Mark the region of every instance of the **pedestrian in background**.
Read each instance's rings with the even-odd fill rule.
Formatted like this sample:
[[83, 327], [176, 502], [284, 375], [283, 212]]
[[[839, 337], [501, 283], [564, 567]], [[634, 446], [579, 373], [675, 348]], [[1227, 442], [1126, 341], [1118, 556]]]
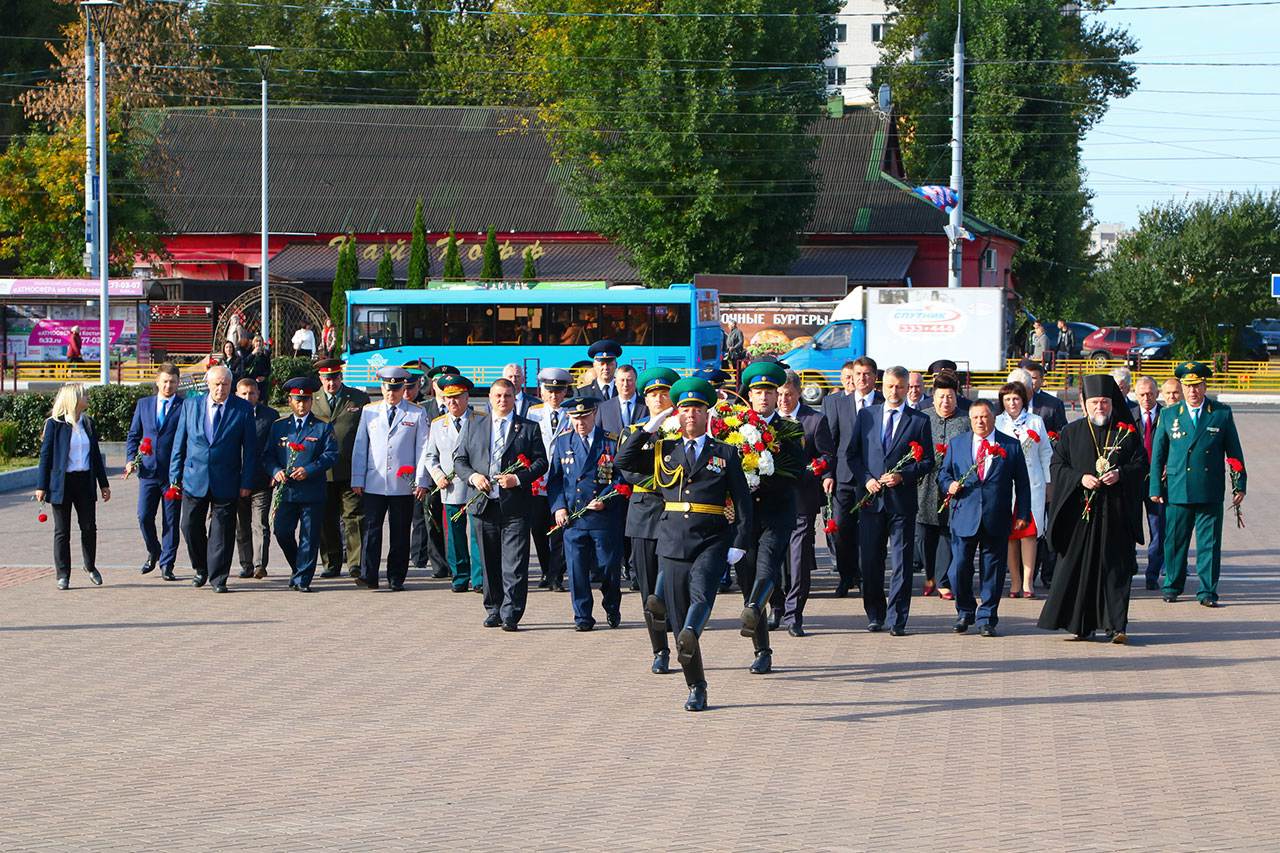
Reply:
[[53, 507], [54, 527], [54, 560], [58, 589], [68, 589], [70, 578], [70, 511], [75, 510], [80, 531], [83, 566], [94, 585], [102, 585], [102, 578], [96, 567], [96, 507], [95, 482], [105, 502], [110, 500], [110, 490], [96, 432], [91, 419], [84, 414], [88, 404], [87, 394], [81, 384], [70, 383], [63, 386], [56, 395], [50, 416], [45, 422], [40, 451], [36, 496], [38, 503], [49, 501]]
[[313, 357], [317, 350], [316, 336], [309, 321], [303, 321], [301, 327], [296, 330], [292, 338], [292, 345], [295, 357], [304, 357], [309, 358]]

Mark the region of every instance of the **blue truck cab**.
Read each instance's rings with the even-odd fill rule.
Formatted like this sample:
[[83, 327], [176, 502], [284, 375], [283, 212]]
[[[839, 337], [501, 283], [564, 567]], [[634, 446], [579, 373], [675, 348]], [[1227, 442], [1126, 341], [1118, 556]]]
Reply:
[[864, 320], [856, 319], [832, 321], [825, 326], [808, 342], [780, 356], [781, 360], [798, 373], [809, 384], [808, 377], [803, 376], [806, 371], [818, 371], [823, 373], [838, 372], [847, 361], [860, 357], [866, 353], [866, 326]]

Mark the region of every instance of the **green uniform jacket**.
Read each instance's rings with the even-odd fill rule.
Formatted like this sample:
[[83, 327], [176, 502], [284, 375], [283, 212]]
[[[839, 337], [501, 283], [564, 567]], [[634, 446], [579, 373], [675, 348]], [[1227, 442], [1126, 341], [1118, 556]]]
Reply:
[[[1173, 504], [1222, 503], [1224, 495], [1226, 479], [1226, 458], [1237, 458], [1243, 463], [1243, 453], [1230, 407], [1207, 399], [1202, 406], [1200, 418], [1194, 428], [1185, 402], [1163, 408], [1153, 437], [1149, 492], [1151, 497], [1161, 497]], [[1242, 492], [1246, 485], [1245, 476], [1242, 472], [1240, 486]]]
[[329, 406], [326, 393], [321, 389], [313, 395], [313, 415], [331, 425], [339, 453], [338, 461], [326, 474], [328, 481], [347, 482], [351, 480], [351, 462], [356, 435], [361, 419], [361, 410], [370, 403], [370, 397], [364, 391], [344, 385], [340, 387], [333, 410]]

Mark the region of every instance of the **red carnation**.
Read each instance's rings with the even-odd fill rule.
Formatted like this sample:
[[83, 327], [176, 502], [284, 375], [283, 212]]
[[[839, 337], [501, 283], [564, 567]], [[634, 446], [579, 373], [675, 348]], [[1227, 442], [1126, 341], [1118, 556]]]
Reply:
[[1237, 474], [1244, 472], [1244, 466], [1242, 460], [1232, 457], [1227, 457], [1226, 462], [1231, 472]]
[[762, 442], [769, 443], [773, 441], [773, 436], [771, 432], [767, 429], [762, 431], [761, 436]]
[[1048, 434], [1050, 441], [1056, 442], [1059, 437], [1059, 433], [1054, 431], [1049, 431]]
[[45, 523], [48, 519], [48, 515], [44, 512], [40, 512], [37, 517], [38, 523]]
[[414, 474], [414, 467], [409, 465], [403, 465], [397, 471], [397, 477], [406, 478], [411, 478]]
[[[305, 444], [293, 442], [288, 443], [288, 448], [292, 451], [296, 453], [303, 452], [306, 448]], [[401, 470], [404, 471], [403, 467]]]
[[632, 495], [633, 490], [631, 484], [619, 483], [614, 486], [615, 493], [628, 498]]
[[918, 462], [924, 458], [924, 449], [922, 445], [915, 441], [911, 441], [909, 444], [910, 451], [913, 458]]
[[525, 468], [531, 468], [532, 463], [527, 456], [523, 454], [519, 454], [517, 458], [518, 463]]
[[941, 454], [945, 454], [948, 446], [944, 443], [935, 443], [935, 449], [936, 453]]
[[151, 455], [152, 451], [152, 440], [148, 437], [141, 439], [139, 447], [139, 453], [146, 455]]
[[837, 522], [833, 519], [828, 519], [824, 527], [824, 532], [827, 534], [833, 534], [837, 532], [838, 528]]
[[1037, 431], [1033, 430], [1028, 430], [1027, 433], [1028, 436], [1033, 442], [1038, 443], [1041, 441], [1041, 438]]
[[761, 441], [754, 444], [753, 449], [757, 452], [762, 452], [765, 448], [765, 443]]
[[825, 459], [819, 458], [815, 459], [809, 464], [808, 469], [814, 476], [820, 476], [827, 470], [828, 465]]
[[174, 501], [181, 498], [181, 491], [179, 487], [175, 486], [170, 486], [164, 493], [164, 500]]
[[1007, 452], [1004, 447], [998, 444], [993, 445], [989, 445], [989, 453], [1000, 458], [1007, 458]]

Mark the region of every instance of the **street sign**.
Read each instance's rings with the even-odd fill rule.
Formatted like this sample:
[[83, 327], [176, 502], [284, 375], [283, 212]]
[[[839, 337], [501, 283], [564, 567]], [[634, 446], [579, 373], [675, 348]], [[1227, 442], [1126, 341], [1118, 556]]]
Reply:
[[1280, 298], [1280, 273], [1273, 273], [1271, 276], [1271, 284], [1272, 296], [1275, 298]]

